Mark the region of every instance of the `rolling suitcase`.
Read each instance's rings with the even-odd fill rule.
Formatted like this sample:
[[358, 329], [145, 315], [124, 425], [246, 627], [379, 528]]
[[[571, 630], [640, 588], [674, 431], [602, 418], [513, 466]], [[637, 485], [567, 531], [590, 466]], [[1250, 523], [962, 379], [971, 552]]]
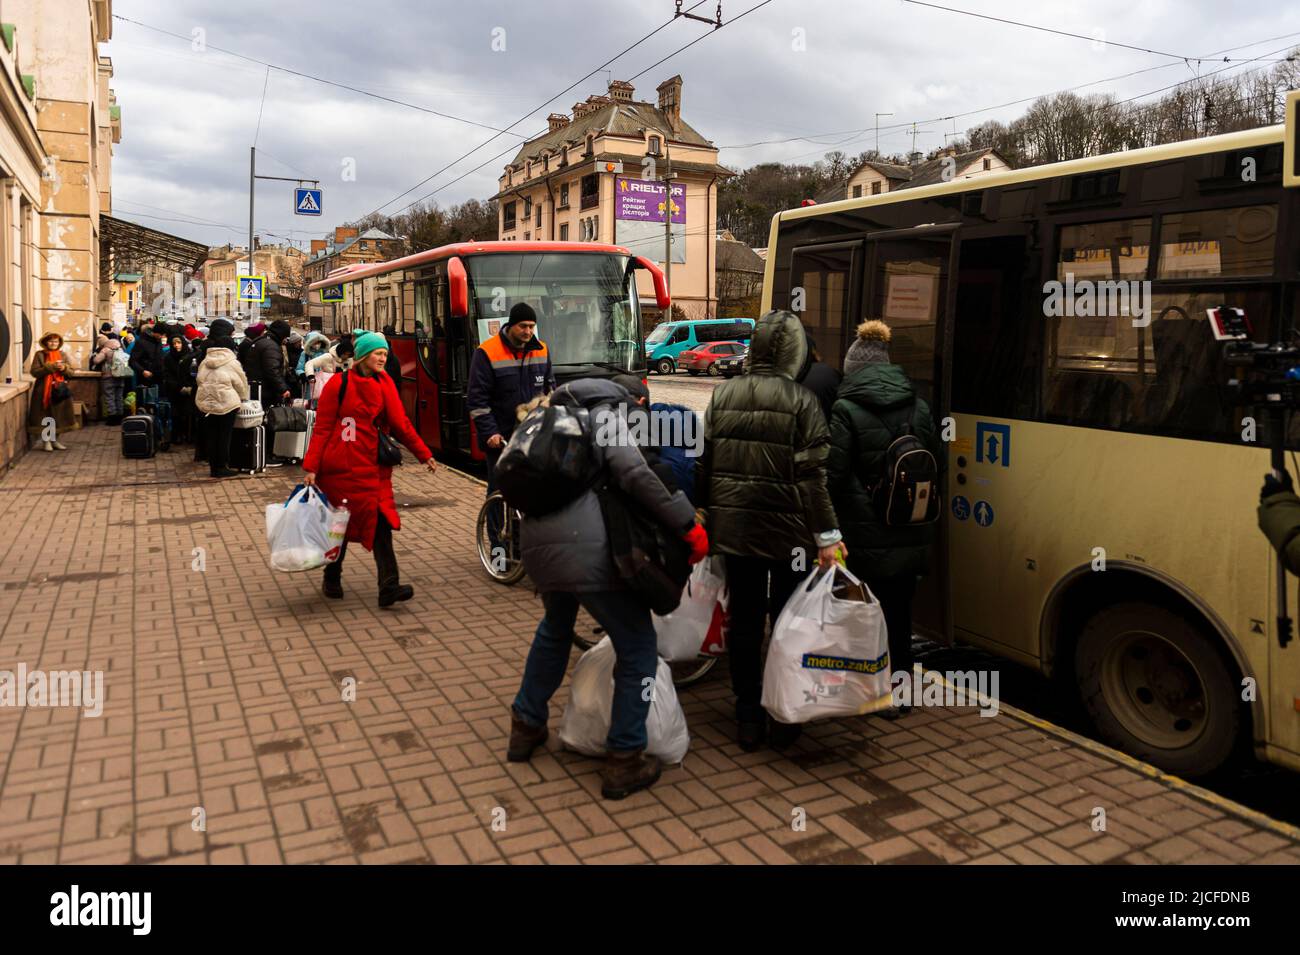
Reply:
[[291, 459], [299, 464], [305, 456], [310, 443], [314, 426], [315, 412], [307, 409], [302, 409], [302, 413], [306, 416], [307, 425], [305, 431], [296, 431], [288, 430], [275, 432], [272, 453], [278, 457]]
[[132, 414], [122, 420], [122, 453], [125, 458], [145, 459], [155, 457], [155, 421], [152, 415], [145, 414]]
[[257, 473], [265, 469], [267, 461], [267, 452], [266, 429], [263, 424], [250, 428], [237, 428], [232, 431], [230, 449], [229, 466], [233, 469], [246, 472]]

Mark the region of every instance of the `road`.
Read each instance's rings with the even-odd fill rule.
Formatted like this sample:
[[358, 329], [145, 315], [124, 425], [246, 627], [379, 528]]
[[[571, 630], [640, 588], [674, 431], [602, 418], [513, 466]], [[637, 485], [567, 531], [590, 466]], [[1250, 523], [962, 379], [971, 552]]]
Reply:
[[[1031, 671], [974, 648], [961, 646], [949, 648], [923, 642], [918, 645], [917, 656], [924, 667], [941, 670], [997, 667], [1001, 674], [1000, 696], [1007, 703], [1087, 737], [1097, 739], [1097, 735], [1072, 698], [1050, 681]], [[1214, 779], [1197, 781], [1204, 787], [1273, 817], [1300, 825], [1300, 775], [1249, 759]], [[692, 377], [680, 372], [671, 376], [652, 375], [648, 378], [652, 400], [682, 404], [702, 415], [716, 386], [726, 379]]]
[[715, 387], [727, 379], [702, 376], [692, 377], [685, 373], [679, 372], [669, 376], [651, 374], [648, 379], [652, 402], [664, 402], [684, 405], [699, 415], [703, 415]]

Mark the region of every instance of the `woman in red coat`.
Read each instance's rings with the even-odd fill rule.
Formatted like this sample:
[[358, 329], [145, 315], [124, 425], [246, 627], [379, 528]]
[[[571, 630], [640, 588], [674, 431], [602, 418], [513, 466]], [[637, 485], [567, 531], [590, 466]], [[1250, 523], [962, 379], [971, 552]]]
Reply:
[[313, 435], [303, 464], [305, 485], [318, 484], [334, 506], [346, 505], [350, 511], [346, 539], [337, 562], [326, 565], [323, 588], [326, 597], [342, 598], [341, 573], [348, 542], [357, 542], [374, 553], [378, 575], [380, 608], [412, 598], [413, 587], [400, 584], [391, 533], [401, 527], [392, 492], [391, 468], [377, 463], [380, 427], [391, 434], [433, 472], [438, 466], [404, 413], [395, 385], [384, 371], [388, 353], [386, 338], [368, 331], [354, 339], [354, 364], [349, 372], [331, 377], [319, 399]]

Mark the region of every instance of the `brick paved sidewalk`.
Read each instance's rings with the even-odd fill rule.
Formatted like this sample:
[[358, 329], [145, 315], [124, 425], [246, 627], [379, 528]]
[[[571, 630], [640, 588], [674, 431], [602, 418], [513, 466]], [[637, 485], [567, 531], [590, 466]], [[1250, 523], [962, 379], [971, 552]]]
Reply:
[[[1300, 862], [1300, 842], [1288, 829], [1007, 714], [982, 719], [974, 709], [923, 709], [896, 723], [869, 717], [813, 725], [788, 758], [768, 750], [746, 755], [731, 741], [730, 696], [723, 667], [681, 695], [692, 733], [692, 751], [651, 790], [614, 804], [599, 798], [598, 762], [559, 749], [555, 737], [529, 765], [504, 762], [508, 713], [541, 605], [524, 584], [509, 590], [486, 581], [473, 552], [472, 527], [482, 486], [445, 469], [436, 478], [406, 466], [395, 481], [404, 516], [396, 552], [417, 597], [394, 612], [376, 609], [372, 561], [360, 549], [347, 560], [344, 601], [322, 599], [317, 574], [273, 574], [266, 567], [262, 507], [284, 498], [299, 472], [288, 468], [259, 477], [210, 482], [185, 449], [142, 462], [120, 458], [117, 430], [99, 426], [68, 436], [68, 453], [28, 453], [0, 483], [0, 669], [103, 669], [108, 702], [97, 719], [70, 708], [0, 708], [0, 862], [832, 862]], [[357, 702], [342, 703], [339, 683], [356, 678]], [[1107, 833], [1090, 828], [1096, 807], [1106, 810]], [[554, 703], [553, 730], [566, 698], [567, 684]], [[796, 808], [806, 812], [806, 830], [792, 828]], [[207, 831], [191, 826], [201, 807]]]

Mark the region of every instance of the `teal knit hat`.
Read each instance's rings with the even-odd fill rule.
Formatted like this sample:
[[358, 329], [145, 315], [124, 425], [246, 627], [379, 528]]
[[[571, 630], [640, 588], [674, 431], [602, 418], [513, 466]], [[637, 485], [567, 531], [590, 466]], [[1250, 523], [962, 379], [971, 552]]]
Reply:
[[383, 335], [375, 332], [357, 330], [359, 332], [354, 332], [353, 343], [353, 358], [359, 361], [367, 355], [379, 349], [389, 349], [389, 344]]

